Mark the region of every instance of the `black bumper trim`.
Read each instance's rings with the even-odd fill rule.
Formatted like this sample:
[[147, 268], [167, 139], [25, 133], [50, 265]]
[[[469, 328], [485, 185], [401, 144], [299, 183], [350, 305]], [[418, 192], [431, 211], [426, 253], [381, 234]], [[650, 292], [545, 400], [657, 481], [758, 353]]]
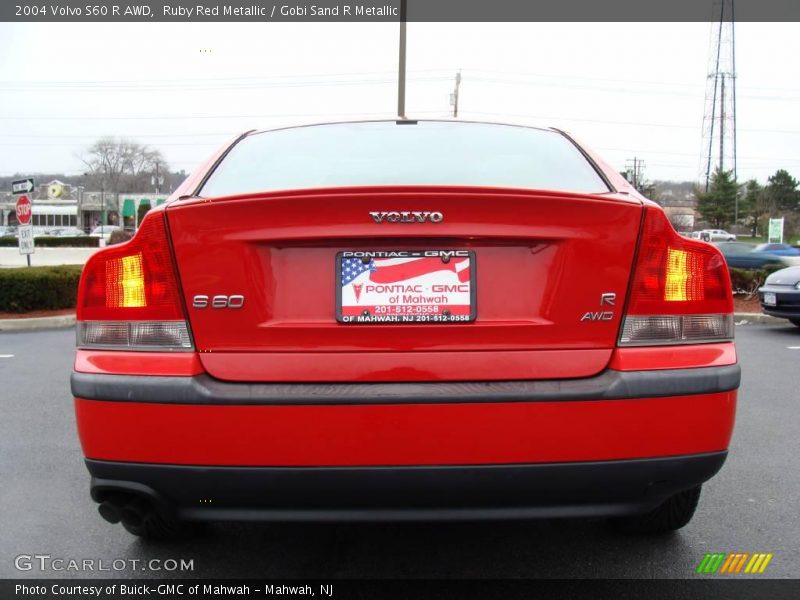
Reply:
[[188, 520], [303, 521], [358, 520], [437, 520], [550, 517], [613, 516], [648, 511], [676, 492], [699, 485], [716, 474], [728, 455], [724, 452], [672, 457], [591, 462], [462, 466], [343, 467], [218, 467], [143, 464], [85, 460], [92, 477], [92, 498], [99, 503], [111, 494], [120, 492], [148, 497], [158, 508]]
[[72, 373], [71, 386], [74, 397], [92, 400], [155, 403], [217, 405], [298, 404], [365, 404], [510, 402], [630, 399], [705, 394], [730, 391], [739, 387], [741, 371], [739, 364], [715, 367], [627, 372], [607, 370], [594, 377], [580, 379], [528, 381], [368, 383], [245, 383], [220, 381], [205, 374], [189, 377], [142, 376]]
[[796, 307], [775, 307], [762, 304], [762, 312], [770, 316], [788, 319], [800, 319], [800, 306]]

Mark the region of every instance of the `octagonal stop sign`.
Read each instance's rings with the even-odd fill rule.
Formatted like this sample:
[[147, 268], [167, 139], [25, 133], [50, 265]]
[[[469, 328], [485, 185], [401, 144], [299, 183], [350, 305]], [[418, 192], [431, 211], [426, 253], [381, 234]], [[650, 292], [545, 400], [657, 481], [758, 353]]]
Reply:
[[27, 195], [22, 195], [17, 199], [16, 206], [16, 214], [19, 225], [26, 225], [30, 224], [32, 213], [32, 205], [30, 200]]

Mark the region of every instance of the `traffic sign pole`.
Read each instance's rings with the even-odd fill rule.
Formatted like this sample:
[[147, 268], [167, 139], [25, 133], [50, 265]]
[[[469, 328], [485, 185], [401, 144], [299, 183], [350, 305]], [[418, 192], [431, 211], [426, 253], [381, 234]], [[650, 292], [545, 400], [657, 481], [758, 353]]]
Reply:
[[33, 233], [31, 221], [32, 217], [32, 204], [28, 194], [32, 193], [35, 188], [35, 181], [33, 177], [27, 177], [23, 179], [12, 181], [12, 194], [19, 195], [16, 204], [16, 214], [19, 225], [18, 232], [19, 253], [26, 255], [27, 262], [27, 266], [30, 267], [31, 263], [30, 255], [35, 252]]
[[15, 208], [17, 220], [19, 224], [18, 231], [18, 241], [20, 254], [26, 255], [27, 261], [27, 266], [31, 266], [30, 254], [35, 252], [33, 233], [31, 219], [32, 221], [32, 203], [27, 195], [23, 194], [18, 197]]

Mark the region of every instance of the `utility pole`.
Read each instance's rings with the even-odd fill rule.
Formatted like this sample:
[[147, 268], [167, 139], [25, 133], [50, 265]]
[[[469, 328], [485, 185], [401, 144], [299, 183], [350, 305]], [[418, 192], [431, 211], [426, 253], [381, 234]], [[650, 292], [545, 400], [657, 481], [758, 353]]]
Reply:
[[626, 171], [629, 175], [629, 182], [639, 191], [643, 178], [643, 172], [645, 164], [643, 160], [635, 157], [626, 161]]
[[461, 72], [460, 70], [456, 73], [455, 80], [455, 86], [454, 91], [451, 95], [451, 104], [453, 107], [453, 117], [457, 119], [458, 115], [459, 91], [461, 80]]
[[407, 0], [401, 0], [400, 11], [399, 57], [398, 76], [398, 104], [397, 113], [398, 119], [404, 120], [407, 118], [405, 112], [406, 61], [406, 8]]
[[160, 183], [159, 172], [159, 163], [160, 162], [156, 161], [155, 166], [155, 189], [157, 195], [160, 191], [159, 187]]
[[725, 147], [724, 143], [725, 137], [725, 78], [723, 77], [720, 83], [720, 107], [719, 140], [719, 165], [720, 170], [724, 171]]
[[77, 195], [76, 204], [77, 212], [76, 223], [76, 227], [79, 227], [80, 229], [84, 229], [83, 224], [84, 221], [83, 216], [83, 202], [84, 186], [81, 185], [76, 188]]

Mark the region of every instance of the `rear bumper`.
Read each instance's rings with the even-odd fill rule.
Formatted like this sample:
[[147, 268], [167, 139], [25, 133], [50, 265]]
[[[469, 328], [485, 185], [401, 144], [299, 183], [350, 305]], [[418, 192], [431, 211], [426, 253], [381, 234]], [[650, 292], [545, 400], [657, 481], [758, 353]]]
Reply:
[[248, 384], [220, 382], [205, 375], [186, 377], [145, 377], [73, 373], [72, 383], [79, 433], [86, 458], [106, 461], [186, 465], [271, 467], [338, 466], [390, 466], [514, 464], [598, 461], [700, 454], [727, 450], [733, 426], [740, 371], [738, 364], [717, 367], [625, 372], [609, 370], [596, 377], [575, 380], [543, 381], [328, 384]]
[[723, 464], [733, 428], [740, 371], [737, 364], [715, 367], [624, 372], [609, 370], [596, 377], [578, 380], [544, 381], [331, 384], [248, 384], [220, 382], [205, 376], [153, 377], [74, 373], [72, 383], [80, 438], [92, 478], [92, 496], [99, 501], [116, 491], [147, 496], [156, 504], [189, 520], [332, 520], [441, 519], [609, 516], [645, 512], [677, 491], [698, 485], [713, 476]]
[[352, 521], [377, 520], [448, 520], [619, 516], [647, 512], [675, 492], [695, 486], [711, 478], [721, 468], [727, 453], [721, 452], [698, 455], [649, 459], [557, 464], [522, 464], [512, 465], [318, 468], [210, 467], [141, 464], [86, 460], [92, 479], [92, 498], [99, 502], [115, 491], [146, 496], [160, 509], [185, 520]]

